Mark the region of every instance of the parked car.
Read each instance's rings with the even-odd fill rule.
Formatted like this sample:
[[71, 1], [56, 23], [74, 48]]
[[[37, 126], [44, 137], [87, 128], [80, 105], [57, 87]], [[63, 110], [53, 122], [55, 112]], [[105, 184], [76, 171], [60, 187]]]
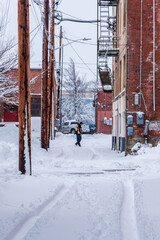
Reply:
[[[62, 125], [62, 130], [61, 128], [62, 133], [67, 133], [65, 134], [70, 133], [75, 134], [76, 130], [76, 129], [78, 122], [74, 120], [67, 120], [69, 121], [65, 121]], [[90, 133], [90, 129], [88, 124], [82, 124], [82, 133]]]
[[83, 123], [82, 126], [82, 133], [90, 133], [90, 129], [88, 124]]
[[96, 132], [96, 128], [94, 124], [89, 124], [90, 134], [92, 134], [92, 135]]
[[62, 125], [62, 130], [61, 128], [62, 133], [70, 133], [75, 134], [76, 130], [76, 125], [77, 127], [78, 122], [74, 120], [67, 120], [69, 121], [65, 121]]

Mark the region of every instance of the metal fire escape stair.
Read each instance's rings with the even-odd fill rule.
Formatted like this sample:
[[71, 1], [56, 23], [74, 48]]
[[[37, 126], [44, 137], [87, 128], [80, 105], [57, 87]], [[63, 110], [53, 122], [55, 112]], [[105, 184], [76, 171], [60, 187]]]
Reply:
[[99, 0], [98, 2], [99, 12], [99, 16], [98, 20], [100, 20], [100, 22], [98, 32], [98, 66], [99, 74], [103, 89], [103, 91], [108, 92], [112, 91], [111, 75], [111, 71], [109, 67], [108, 66], [108, 57], [115, 57], [118, 55], [119, 51], [117, 47], [117, 39], [118, 39], [116, 35], [113, 35], [113, 32], [116, 32], [116, 17], [114, 17], [110, 16], [111, 11], [110, 7], [116, 7], [118, 4], [119, 0]]
[[117, 6], [119, 1], [120, 0], [99, 0], [99, 7], [100, 5], [103, 6]]

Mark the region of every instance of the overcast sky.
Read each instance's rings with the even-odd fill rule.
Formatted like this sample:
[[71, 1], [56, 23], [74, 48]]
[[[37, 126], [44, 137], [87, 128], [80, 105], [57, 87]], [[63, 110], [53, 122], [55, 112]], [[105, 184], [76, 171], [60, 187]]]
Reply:
[[[71, 39], [76, 39], [91, 38], [92, 40], [88, 41], [89, 44], [85, 44], [73, 43], [65, 47], [64, 48], [64, 68], [67, 67], [70, 57], [75, 61], [77, 70], [81, 75], [86, 75], [86, 80], [96, 80], [96, 53], [97, 35], [96, 24], [92, 24], [68, 22], [63, 22], [62, 24], [64, 36]], [[85, 20], [96, 20], [97, 6], [97, 0], [62, 0], [60, 6], [59, 4], [58, 10], [62, 11], [64, 18], [72, 18], [71, 16]], [[7, 35], [15, 36], [15, 42], [17, 42], [18, 31], [17, 22], [17, 12], [18, 0], [0, 0], [0, 8], [3, 12], [7, 11], [7, 23], [8, 21], [7, 30]], [[31, 67], [41, 67], [42, 57], [42, 27], [37, 29], [30, 35], [31, 47]], [[37, 25], [41, 23], [41, 15], [40, 8], [34, 3], [33, 5], [33, 0], [30, 0], [30, 31], [32, 31]], [[59, 34], [60, 25], [56, 25], [56, 35], [60, 35]], [[59, 47], [59, 38], [56, 37], [56, 46], [54, 47]], [[68, 43], [64, 38], [63, 43], [64, 45]], [[58, 56], [56, 53], [56, 61], [58, 61]], [[86, 64], [82, 63], [85, 62]], [[9, 9], [9, 11], [6, 10]]]

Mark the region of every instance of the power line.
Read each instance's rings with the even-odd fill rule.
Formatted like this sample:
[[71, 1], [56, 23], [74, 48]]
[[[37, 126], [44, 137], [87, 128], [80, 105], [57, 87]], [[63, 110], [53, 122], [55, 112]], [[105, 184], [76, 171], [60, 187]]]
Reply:
[[31, 44], [32, 42], [38, 33], [41, 27], [41, 25], [39, 25], [39, 27], [37, 31], [30, 41]]
[[[66, 13], [62, 11], [61, 12], [65, 15], [71, 17], [77, 20], [83, 20], [72, 15]], [[92, 24], [96, 25], [97, 24], [92, 23]]]
[[97, 44], [89, 43], [81, 41], [82, 40], [71, 39], [63, 36], [63, 39], [70, 40], [68, 41], [73, 41], [74, 43], [74, 40], [76, 44], [76, 42], [79, 43], [93, 46], [97, 46]]
[[[36, 20], [39, 25], [40, 23], [35, 9], [33, 0], [32, 1], [33, 10], [32, 11], [34, 10], [33, 14], [35, 21], [36, 23]], [[42, 34], [43, 34], [43, 30], [41, 29]], [[32, 8], [31, 7], [31, 9], [32, 9]]]
[[64, 21], [68, 21], [78, 23], [93, 23], [102, 22], [99, 20], [80, 20], [76, 19], [64, 18], [56, 16], [55, 15], [55, 19], [56, 19], [60, 22], [57, 24], [59, 24]]
[[[6, 28], [8, 17], [9, 10], [10, 6], [10, 1], [7, 0], [6, 5], [4, 16], [4, 26], [3, 37], [2, 44], [4, 41], [4, 37], [6, 32]], [[8, 4], [8, 5], [7, 6], [7, 4]]]
[[[41, 24], [39, 24], [39, 25], [35, 27], [31, 32], [30, 30], [30, 34], [34, 32]], [[18, 41], [17, 43], [13, 45], [10, 49], [14, 48], [17, 44], [18, 46]]]
[[[92, 70], [84, 61], [77, 52], [71, 44], [70, 45], [70, 46], [79, 58], [83, 63], [86, 67], [87, 65], [87, 67], [89, 70], [94, 76], [95, 78], [96, 76], [96, 75]], [[67, 41], [69, 42], [68, 39]]]
[[[86, 63], [87, 65], [96, 66], [98, 64], [94, 63]], [[80, 62], [82, 63], [78, 62], [73, 62], [77, 65], [84, 65], [84, 63]], [[42, 61], [30, 61], [33, 63], [40, 63]], [[66, 61], [64, 62], [63, 63], [63, 64], [67, 64], [71, 63]], [[54, 62], [57, 63], [59, 62]]]

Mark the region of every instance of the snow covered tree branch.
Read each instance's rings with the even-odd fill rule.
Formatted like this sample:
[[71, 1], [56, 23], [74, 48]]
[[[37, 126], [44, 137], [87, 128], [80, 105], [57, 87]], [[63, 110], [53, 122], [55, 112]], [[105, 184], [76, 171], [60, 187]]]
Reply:
[[13, 38], [8, 37], [7, 40], [5, 35], [6, 31], [6, 25], [3, 24], [7, 22], [8, 21], [4, 20], [5, 16], [2, 15], [2, 17], [0, 21], [0, 104], [12, 104], [17, 105], [18, 103], [18, 84], [17, 79], [15, 80], [11, 75], [7, 74], [8, 72], [9, 71], [17, 65], [17, 59], [18, 61], [17, 52], [16, 54], [13, 50], [14, 45], [15, 47], [14, 38]]
[[63, 104], [62, 108], [64, 119], [74, 119], [79, 121], [83, 121], [88, 119], [89, 118], [95, 118], [91, 115], [95, 115], [93, 113], [93, 108], [90, 112], [91, 107], [92, 108], [91, 104], [90, 106], [85, 104], [85, 98], [86, 90], [87, 92], [89, 86], [89, 82], [86, 81], [85, 77], [80, 77], [78, 72], [76, 71], [75, 66], [73, 59], [70, 59], [69, 67], [65, 69], [63, 84], [63, 88], [65, 89], [67, 93], [65, 97], [63, 95]]

